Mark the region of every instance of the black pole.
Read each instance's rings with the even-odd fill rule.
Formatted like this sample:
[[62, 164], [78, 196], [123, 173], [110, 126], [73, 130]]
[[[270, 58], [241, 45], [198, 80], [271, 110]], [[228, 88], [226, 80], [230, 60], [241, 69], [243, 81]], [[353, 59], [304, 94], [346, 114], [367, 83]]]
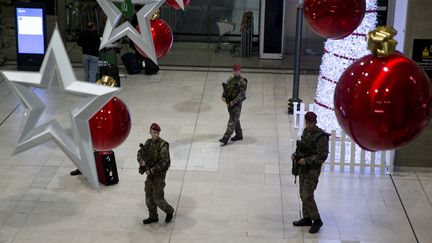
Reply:
[[294, 68], [293, 85], [293, 92], [292, 97], [289, 101], [288, 108], [288, 113], [291, 114], [293, 113], [293, 106], [294, 106], [293, 102], [302, 102], [302, 101], [299, 97], [299, 86], [300, 72], [300, 68], [301, 60], [300, 62], [301, 52], [302, 29], [303, 13], [303, 0], [298, 0], [297, 7], [296, 31], [295, 42]]

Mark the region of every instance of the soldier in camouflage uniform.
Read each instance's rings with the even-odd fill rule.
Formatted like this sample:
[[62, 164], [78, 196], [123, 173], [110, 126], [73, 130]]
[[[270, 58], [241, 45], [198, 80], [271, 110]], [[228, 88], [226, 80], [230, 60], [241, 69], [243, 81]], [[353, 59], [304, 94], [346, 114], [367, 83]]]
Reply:
[[227, 106], [229, 114], [229, 119], [226, 131], [223, 137], [218, 141], [225, 145], [229, 142], [228, 141], [235, 130], [236, 135], [230, 139], [233, 141], [242, 140], [243, 136], [241, 127], [240, 122], [240, 117], [242, 105], [243, 102], [246, 98], [247, 80], [240, 75], [240, 70], [241, 68], [239, 64], [235, 64], [233, 67], [233, 71], [234, 77], [230, 77], [226, 84], [223, 84], [224, 90], [222, 96], [222, 100]]
[[170, 222], [173, 218], [174, 208], [168, 204], [164, 197], [164, 191], [166, 174], [170, 164], [169, 143], [159, 137], [161, 129], [159, 125], [155, 123], [153, 123], [150, 128], [150, 134], [152, 138], [147, 140], [144, 145], [140, 144], [140, 149], [137, 154], [137, 160], [140, 166], [139, 169], [140, 174], [146, 174], [147, 176], [144, 189], [145, 192], [146, 202], [149, 212], [149, 217], [143, 220], [143, 224], [149, 224], [158, 221], [157, 206], [166, 213], [165, 222]]
[[299, 170], [299, 176], [300, 188], [299, 186], [300, 197], [302, 201], [302, 206], [303, 218], [293, 222], [293, 226], [311, 226], [309, 233], [317, 233], [323, 224], [314, 198], [314, 192], [317, 186], [319, 177], [321, 170], [321, 166], [327, 158], [328, 154], [328, 141], [329, 135], [317, 126], [317, 117], [315, 113], [311, 112], [307, 112], [305, 115], [305, 120], [306, 126], [301, 137], [301, 143], [300, 154], [297, 154], [297, 158], [301, 158], [296, 162], [300, 165]]

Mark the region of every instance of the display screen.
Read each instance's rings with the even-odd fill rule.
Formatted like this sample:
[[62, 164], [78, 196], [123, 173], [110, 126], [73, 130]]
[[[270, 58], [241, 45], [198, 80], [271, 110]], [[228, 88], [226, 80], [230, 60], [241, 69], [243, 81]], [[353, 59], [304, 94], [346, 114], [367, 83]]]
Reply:
[[44, 54], [45, 48], [44, 38], [43, 17], [43, 8], [16, 8], [17, 29], [18, 37], [18, 53], [23, 54]]

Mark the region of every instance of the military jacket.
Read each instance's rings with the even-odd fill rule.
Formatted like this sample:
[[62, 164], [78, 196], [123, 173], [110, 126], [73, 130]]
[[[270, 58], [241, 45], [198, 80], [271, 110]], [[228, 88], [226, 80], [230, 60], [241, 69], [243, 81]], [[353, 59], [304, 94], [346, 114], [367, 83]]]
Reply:
[[320, 167], [324, 162], [327, 158], [328, 154], [328, 148], [329, 134], [325, 132], [316, 125], [313, 129], [309, 130], [305, 128], [302, 134], [301, 139], [301, 150], [302, 156], [305, 160], [306, 164], [310, 167]]
[[245, 100], [246, 98], [247, 81], [245, 78], [241, 77], [232, 77], [227, 81], [226, 88], [226, 94], [225, 94], [228, 100], [228, 102], [232, 102], [234, 105]]
[[159, 137], [157, 140], [153, 141], [152, 139], [148, 139], [145, 143], [143, 149], [138, 150], [137, 157], [137, 161], [139, 162], [142, 160], [144, 160], [146, 164], [146, 169], [151, 169], [152, 174], [160, 174], [167, 171], [170, 166], [169, 143]]

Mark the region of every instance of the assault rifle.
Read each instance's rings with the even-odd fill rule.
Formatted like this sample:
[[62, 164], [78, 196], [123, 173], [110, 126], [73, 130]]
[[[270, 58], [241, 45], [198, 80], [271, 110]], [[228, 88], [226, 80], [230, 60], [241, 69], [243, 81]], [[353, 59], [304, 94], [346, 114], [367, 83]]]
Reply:
[[222, 83], [223, 91], [222, 97], [224, 98], [227, 103], [229, 103], [229, 100], [227, 92], [227, 85], [226, 83]]
[[303, 146], [301, 141], [297, 139], [296, 144], [296, 149], [294, 153], [292, 155], [293, 159], [292, 160], [292, 175], [296, 176], [295, 177], [294, 183], [296, 184], [296, 179], [299, 173], [299, 169], [300, 165], [298, 163], [299, 160], [304, 157], [304, 153], [302, 152], [302, 148]]
[[[141, 154], [141, 158], [142, 156], [143, 160], [147, 162], [147, 157], [144, 152], [144, 146], [141, 142], [139, 145], [140, 149], [139, 151]], [[139, 169], [139, 173], [142, 175], [148, 170], [147, 166], [142, 166], [140, 163]]]

